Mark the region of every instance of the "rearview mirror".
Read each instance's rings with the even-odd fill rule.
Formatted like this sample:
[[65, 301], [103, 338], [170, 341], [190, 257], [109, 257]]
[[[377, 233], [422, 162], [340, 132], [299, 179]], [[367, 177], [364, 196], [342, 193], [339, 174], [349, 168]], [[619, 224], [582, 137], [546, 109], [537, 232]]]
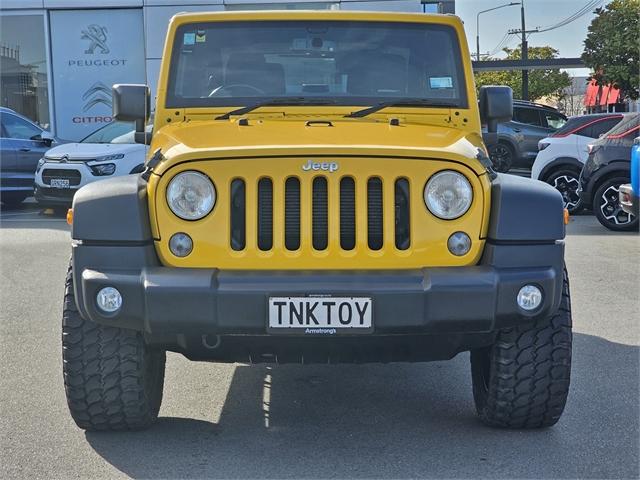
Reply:
[[497, 131], [499, 123], [510, 121], [513, 115], [513, 97], [512, 88], [505, 86], [484, 86], [480, 88], [479, 97], [479, 103], [481, 122], [487, 124], [487, 134], [483, 135], [486, 145], [497, 143]]
[[147, 143], [147, 136], [145, 133], [145, 126], [150, 116], [150, 90], [147, 85], [139, 84], [115, 84], [112, 88], [113, 105], [112, 108], [112, 116], [114, 120], [135, 122], [135, 133], [134, 135], [136, 143]]

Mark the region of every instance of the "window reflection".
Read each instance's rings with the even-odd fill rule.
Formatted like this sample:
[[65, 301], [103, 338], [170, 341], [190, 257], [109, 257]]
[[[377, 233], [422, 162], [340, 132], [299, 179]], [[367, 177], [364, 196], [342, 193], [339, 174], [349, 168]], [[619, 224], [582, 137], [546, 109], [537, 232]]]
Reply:
[[12, 109], [39, 124], [45, 129], [49, 129], [50, 125], [45, 37], [43, 16], [39, 14], [32, 15], [1, 15], [0, 20], [0, 105]]

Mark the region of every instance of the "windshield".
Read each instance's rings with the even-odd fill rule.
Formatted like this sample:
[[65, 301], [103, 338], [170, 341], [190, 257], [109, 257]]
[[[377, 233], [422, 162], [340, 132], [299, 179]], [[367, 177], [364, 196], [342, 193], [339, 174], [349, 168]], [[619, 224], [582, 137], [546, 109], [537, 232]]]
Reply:
[[249, 22], [216, 22], [181, 25], [177, 31], [173, 52], [166, 104], [167, 108], [248, 105], [272, 99], [302, 98], [344, 105], [369, 105], [397, 99], [433, 100], [434, 106], [451, 105], [465, 109], [467, 100], [458, 39], [454, 28], [444, 25], [415, 23], [330, 21], [253, 21]]
[[[106, 125], [95, 131], [80, 141], [80, 143], [134, 143], [133, 139], [134, 123], [130, 122], [115, 121]], [[131, 133], [131, 142], [123, 141], [119, 138], [129, 133]]]

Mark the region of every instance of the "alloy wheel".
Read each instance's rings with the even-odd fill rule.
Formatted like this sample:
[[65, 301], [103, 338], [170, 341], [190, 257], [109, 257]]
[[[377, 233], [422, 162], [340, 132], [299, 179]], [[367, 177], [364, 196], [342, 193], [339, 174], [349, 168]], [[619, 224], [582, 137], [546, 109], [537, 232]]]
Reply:
[[634, 217], [623, 210], [619, 202], [619, 185], [611, 185], [601, 195], [599, 208], [603, 216], [606, 220], [614, 225], [628, 225], [633, 221]]
[[577, 177], [567, 174], [563, 174], [552, 179], [552, 186], [562, 194], [564, 207], [570, 211], [574, 210], [578, 207], [580, 200], [578, 193], [579, 182]]

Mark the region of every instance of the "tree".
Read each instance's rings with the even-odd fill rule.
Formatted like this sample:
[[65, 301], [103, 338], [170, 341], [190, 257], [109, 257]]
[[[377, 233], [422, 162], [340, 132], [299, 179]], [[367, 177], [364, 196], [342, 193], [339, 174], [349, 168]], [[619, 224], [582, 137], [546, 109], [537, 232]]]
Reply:
[[592, 76], [599, 85], [612, 84], [620, 89], [632, 99], [637, 99], [640, 93], [638, 85], [640, 81], [639, 64], [639, 22], [640, 0], [614, 0], [603, 8], [596, 9], [596, 16], [589, 27], [582, 58], [587, 65], [595, 72]]
[[[531, 100], [549, 97], [561, 98], [563, 89], [571, 85], [571, 80], [569, 74], [558, 69], [550, 69], [546, 70], [530, 70], [529, 75], [529, 95]], [[522, 99], [522, 74], [520, 70], [496, 71], [480, 72], [475, 74], [476, 88], [485, 85], [506, 85], [511, 87], [515, 98]], [[528, 56], [532, 59], [544, 59], [557, 58], [559, 51], [549, 46], [529, 47]], [[520, 60], [522, 51], [518, 48], [514, 49], [505, 48], [503, 51], [507, 54], [506, 60]]]

